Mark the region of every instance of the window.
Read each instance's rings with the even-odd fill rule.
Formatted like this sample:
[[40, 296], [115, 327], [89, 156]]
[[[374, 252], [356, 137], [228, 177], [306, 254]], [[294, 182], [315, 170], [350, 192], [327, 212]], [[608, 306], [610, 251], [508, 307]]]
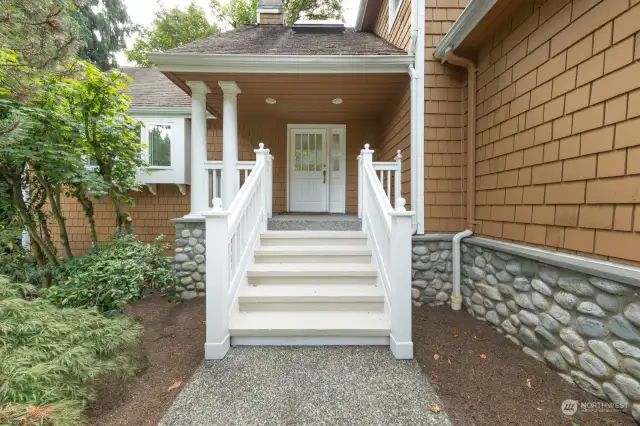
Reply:
[[402, 2], [402, 0], [389, 0], [389, 29], [391, 29], [395, 20], [396, 17], [399, 9]]
[[171, 167], [171, 124], [146, 124], [146, 142], [148, 153], [148, 162], [151, 167]]

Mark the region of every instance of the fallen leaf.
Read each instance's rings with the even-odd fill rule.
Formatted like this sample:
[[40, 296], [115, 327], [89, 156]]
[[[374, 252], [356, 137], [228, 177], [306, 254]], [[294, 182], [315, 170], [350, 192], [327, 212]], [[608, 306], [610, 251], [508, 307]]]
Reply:
[[460, 335], [459, 332], [455, 331], [451, 333], [454, 338], [460, 337], [458, 336]]
[[481, 359], [486, 359], [487, 357], [487, 355], [483, 353], [481, 353], [480, 356]]
[[183, 383], [183, 381], [175, 381], [167, 390], [167, 392], [171, 392], [173, 390], [177, 389], [181, 387]]
[[206, 321], [201, 321], [202, 326], [203, 325], [206, 325]]
[[531, 383], [531, 379], [526, 379], [526, 383], [529, 388], [533, 387], [532, 386]]
[[437, 353], [436, 352], [433, 356], [434, 360], [438, 361], [440, 357], [441, 356]]
[[447, 362], [450, 366], [452, 363], [451, 359], [448, 359]]
[[431, 411], [434, 413], [438, 413], [442, 410], [441, 409], [439, 405], [435, 405], [431, 407]]
[[438, 376], [436, 372], [435, 371], [431, 371], [431, 374], [432, 378], [438, 378]]

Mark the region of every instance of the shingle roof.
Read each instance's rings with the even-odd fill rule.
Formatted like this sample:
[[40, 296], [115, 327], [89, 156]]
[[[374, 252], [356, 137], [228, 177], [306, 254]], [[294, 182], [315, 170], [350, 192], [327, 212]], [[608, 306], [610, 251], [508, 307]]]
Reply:
[[296, 33], [289, 27], [274, 25], [244, 25], [234, 30], [221, 33], [167, 51], [166, 53], [238, 54], [253, 55], [406, 55], [405, 51], [394, 46], [373, 33], [357, 31], [351, 27], [340, 33]]
[[127, 94], [131, 97], [133, 107], [151, 108], [156, 107], [168, 108], [166, 107], [182, 108], [191, 106], [191, 98], [170, 80], [155, 68], [129, 67], [122, 67], [121, 71], [129, 75], [133, 80], [129, 85], [130, 92]]

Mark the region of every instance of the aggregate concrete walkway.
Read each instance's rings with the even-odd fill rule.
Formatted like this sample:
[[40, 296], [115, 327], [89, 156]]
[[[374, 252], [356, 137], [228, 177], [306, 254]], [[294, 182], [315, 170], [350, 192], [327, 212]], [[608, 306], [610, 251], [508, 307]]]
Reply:
[[222, 361], [203, 361], [159, 424], [163, 426], [218, 425], [384, 425], [451, 425], [445, 412], [433, 413], [431, 407], [439, 403], [436, 395], [415, 361], [398, 361], [393, 358], [388, 347], [233, 347]]

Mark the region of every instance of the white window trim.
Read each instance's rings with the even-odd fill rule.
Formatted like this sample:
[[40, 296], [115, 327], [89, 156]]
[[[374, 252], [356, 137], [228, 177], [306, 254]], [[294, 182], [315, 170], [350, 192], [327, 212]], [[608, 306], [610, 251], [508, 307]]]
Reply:
[[[173, 169], [173, 163], [175, 155], [175, 138], [173, 132], [174, 130], [173, 125], [173, 121], [169, 120], [161, 120], [155, 119], [148, 121], [142, 121], [141, 130], [141, 143], [144, 145], [141, 150], [142, 155], [146, 165], [144, 168], [148, 170], [169, 170]], [[147, 129], [148, 125], [169, 126], [171, 130], [170, 135], [171, 135], [170, 154], [170, 165], [166, 166], [154, 166], [149, 163], [150, 159], [149, 148], [149, 137]]]
[[398, 2], [397, 6], [394, 11], [393, 9], [392, 11], [392, 2], [395, 0], [388, 0], [388, 6], [389, 16], [388, 20], [389, 24], [389, 30], [391, 30], [394, 24], [399, 11], [402, 7], [403, 1], [405, 0], [398, 0]]

